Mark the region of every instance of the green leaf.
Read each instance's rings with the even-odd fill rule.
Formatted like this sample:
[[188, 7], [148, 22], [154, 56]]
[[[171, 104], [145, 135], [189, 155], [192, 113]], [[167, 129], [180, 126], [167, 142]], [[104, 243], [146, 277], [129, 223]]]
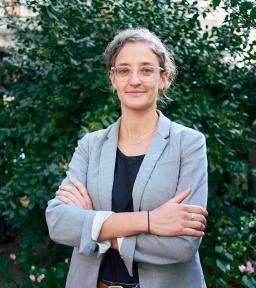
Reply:
[[246, 275], [245, 274], [242, 278], [242, 281], [244, 285], [245, 283], [245, 287], [250, 288], [255, 288], [255, 286], [251, 279]]
[[59, 267], [57, 267], [55, 272], [55, 276], [58, 278], [63, 278], [65, 275], [65, 273], [63, 269]]
[[224, 254], [226, 258], [227, 258], [232, 261], [233, 261], [234, 258], [233, 255], [227, 252], [224, 253]]
[[222, 253], [224, 250], [223, 246], [217, 246], [216, 245], [215, 250], [217, 253]]
[[250, 17], [253, 21], [254, 20], [256, 19], [256, 7], [253, 7], [250, 13]]
[[238, 4], [238, 0], [230, 0], [231, 6], [234, 7]]
[[228, 269], [227, 268], [226, 266], [221, 260], [217, 259], [216, 262], [217, 266], [222, 272], [226, 273]]
[[247, 1], [246, 2], [242, 2], [240, 6], [240, 11], [243, 12], [252, 8], [253, 6], [253, 4], [251, 2]]
[[212, 0], [213, 7], [214, 9], [218, 7], [220, 4], [221, 0]]

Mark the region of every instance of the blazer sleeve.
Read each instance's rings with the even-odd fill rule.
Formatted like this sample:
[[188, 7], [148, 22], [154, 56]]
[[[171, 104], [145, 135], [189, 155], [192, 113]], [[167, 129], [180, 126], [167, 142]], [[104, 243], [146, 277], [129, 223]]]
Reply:
[[[120, 254], [123, 259], [130, 274], [132, 274], [131, 266], [133, 261], [159, 265], [166, 264], [171, 264], [189, 261], [194, 256], [198, 249], [200, 244], [201, 238], [184, 236], [178, 237], [166, 237], [144, 234], [138, 234], [140, 235], [124, 238], [120, 250]], [[199, 132], [189, 129], [188, 135], [184, 136], [181, 144], [181, 162], [179, 179], [176, 191], [176, 195], [190, 186], [192, 191], [188, 198], [183, 201], [183, 203], [197, 205], [202, 207], [206, 207], [207, 203], [208, 188], [207, 163], [205, 137]]]
[[[62, 244], [79, 248], [79, 252], [85, 255], [91, 255], [97, 251], [97, 245], [96, 241], [93, 241], [91, 235], [93, 221], [97, 211], [89, 210], [85, 210], [72, 205], [68, 205], [56, 198], [49, 201], [46, 210], [46, 217], [50, 238], [54, 241]], [[71, 160], [68, 170], [66, 173], [66, 177], [62, 182], [62, 184], [73, 186], [69, 181], [70, 176], [75, 178], [86, 186], [86, 179], [89, 157], [89, 134], [87, 134], [79, 141]]]

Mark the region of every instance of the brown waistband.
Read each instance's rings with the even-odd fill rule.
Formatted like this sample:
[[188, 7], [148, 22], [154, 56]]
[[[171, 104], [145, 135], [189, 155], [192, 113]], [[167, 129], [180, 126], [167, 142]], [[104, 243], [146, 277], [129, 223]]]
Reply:
[[98, 283], [97, 288], [123, 288], [123, 286], [117, 285], [113, 285], [109, 286], [105, 284], [100, 281], [98, 281]]

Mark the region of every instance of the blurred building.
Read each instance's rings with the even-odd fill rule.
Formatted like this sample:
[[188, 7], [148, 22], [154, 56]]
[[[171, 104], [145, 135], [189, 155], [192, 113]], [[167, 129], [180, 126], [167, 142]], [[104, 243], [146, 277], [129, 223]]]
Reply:
[[[6, 48], [12, 47], [13, 35], [10, 30], [7, 29], [6, 24], [7, 21], [5, 20], [8, 14], [13, 16], [26, 17], [30, 17], [34, 15], [31, 11], [30, 11], [23, 5], [18, 6], [14, 6], [13, 1], [11, 0], [1, 0], [0, 3], [0, 52], [1, 50], [5, 51]], [[24, 0], [20, 2], [22, 3], [20, 4], [27, 2]]]
[[[226, 15], [226, 11], [220, 7], [218, 7], [213, 11], [209, 11], [209, 6], [211, 2], [212, 4], [212, 0], [198, 0], [198, 6], [202, 13], [206, 11], [207, 15], [205, 18], [202, 16], [199, 17], [199, 20], [202, 26], [206, 28], [219, 27], [221, 26], [224, 20]], [[251, 43], [256, 40], [256, 28], [254, 27], [255, 28], [251, 28], [249, 43]], [[256, 52], [256, 45], [254, 45], [254, 49]], [[256, 0], [251, 0], [252, 3]]]

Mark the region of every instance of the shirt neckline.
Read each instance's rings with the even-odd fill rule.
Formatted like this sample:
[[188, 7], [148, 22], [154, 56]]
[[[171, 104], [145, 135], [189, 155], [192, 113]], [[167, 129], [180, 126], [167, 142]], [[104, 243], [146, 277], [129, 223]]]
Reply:
[[117, 150], [119, 154], [120, 155], [124, 158], [131, 159], [140, 159], [144, 157], [146, 155], [144, 154], [139, 155], [129, 156], [125, 155], [119, 148], [118, 146], [117, 149]]

